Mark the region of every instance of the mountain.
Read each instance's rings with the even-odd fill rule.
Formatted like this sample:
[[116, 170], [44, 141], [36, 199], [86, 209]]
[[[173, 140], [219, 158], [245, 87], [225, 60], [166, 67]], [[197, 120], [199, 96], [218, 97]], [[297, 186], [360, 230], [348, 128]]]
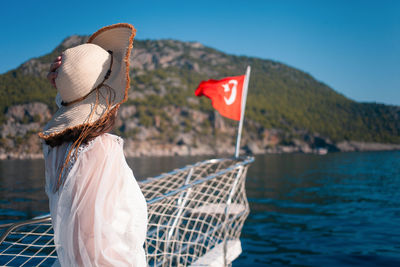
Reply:
[[[194, 96], [194, 91], [201, 80], [214, 79], [243, 74], [247, 65], [252, 66], [247, 105], [242, 148], [253, 153], [291, 151], [310, 152], [318, 148], [325, 148], [331, 151], [373, 149], [400, 149], [400, 107], [373, 103], [359, 103], [345, 97], [306, 73], [278, 62], [250, 57], [230, 55], [195, 42], [184, 42], [173, 40], [136, 40], [131, 58], [131, 88], [128, 102], [121, 106], [115, 132], [125, 138], [125, 147], [127, 155], [153, 155], [233, 153], [237, 123], [220, 116], [211, 106], [210, 100], [204, 97], [198, 98]], [[55, 92], [46, 79], [47, 71], [52, 60], [64, 50], [85, 42], [88, 37], [75, 35], [67, 38], [49, 54], [27, 61], [16, 69], [0, 75], [0, 154], [16, 156], [40, 153], [40, 143], [36, 134], [56, 109], [54, 102]]]

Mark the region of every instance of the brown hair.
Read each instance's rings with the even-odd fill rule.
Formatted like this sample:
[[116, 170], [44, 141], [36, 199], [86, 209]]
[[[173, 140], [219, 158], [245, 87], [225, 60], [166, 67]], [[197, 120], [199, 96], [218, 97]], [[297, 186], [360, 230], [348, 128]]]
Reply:
[[[115, 107], [111, 108], [111, 104], [114, 100], [115, 94], [112, 88], [104, 84], [104, 85], [108, 90], [110, 96], [106, 97], [107, 101], [107, 108], [104, 115], [99, 119], [93, 123], [89, 124], [85, 124], [79, 127], [75, 127], [71, 129], [67, 129], [64, 133], [47, 138], [45, 142], [52, 147], [59, 146], [66, 142], [72, 142], [63, 165], [60, 168], [59, 176], [54, 191], [57, 192], [60, 186], [63, 184], [62, 175], [65, 168], [69, 163], [72, 152], [74, 151], [75, 158], [77, 156], [78, 148], [83, 144], [87, 143], [92, 140], [98, 136], [111, 130], [115, 124], [116, 114], [119, 108], [120, 104], [117, 104]], [[89, 116], [88, 120], [89, 122], [96, 109], [98, 105], [99, 97], [99, 87], [97, 87], [96, 94], [96, 101], [93, 109]]]
[[[87, 136], [82, 140], [82, 144], [86, 144], [98, 136], [104, 133], [111, 131], [115, 124], [116, 115], [118, 108], [114, 108], [102, 119], [104, 122], [92, 126]], [[81, 135], [85, 125], [75, 128], [68, 129], [60, 135], [52, 136], [46, 139], [45, 138], [45, 143], [50, 146], [53, 147], [59, 146], [65, 143], [70, 142], [75, 143]]]

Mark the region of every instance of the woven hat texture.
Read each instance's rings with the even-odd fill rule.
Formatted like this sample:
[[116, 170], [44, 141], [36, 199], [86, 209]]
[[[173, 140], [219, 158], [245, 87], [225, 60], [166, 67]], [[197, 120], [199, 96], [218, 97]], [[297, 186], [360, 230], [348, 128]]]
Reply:
[[[112, 109], [117, 108], [127, 99], [128, 91], [130, 83], [129, 76], [129, 57], [131, 52], [133, 41], [136, 31], [132, 25], [125, 23], [120, 23], [104, 27], [99, 30], [90, 37], [87, 43], [65, 50], [62, 54], [61, 65], [57, 70], [58, 73], [55, 81], [58, 93], [57, 98], [68, 104], [60, 107], [43, 129], [39, 136], [44, 139], [65, 133], [65, 131], [85, 125], [91, 125]], [[109, 77], [105, 79], [107, 73], [110, 69], [111, 65], [111, 72]], [[93, 90], [101, 84], [103, 85], [97, 90]], [[112, 99], [111, 109], [109, 104]]]

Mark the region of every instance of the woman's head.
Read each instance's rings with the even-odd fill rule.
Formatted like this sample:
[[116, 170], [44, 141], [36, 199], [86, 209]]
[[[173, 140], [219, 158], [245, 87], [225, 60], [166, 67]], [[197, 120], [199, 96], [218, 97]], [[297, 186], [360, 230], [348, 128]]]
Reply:
[[115, 65], [113, 69], [112, 66], [113, 54], [95, 44], [87, 43], [65, 50], [62, 54], [62, 63], [58, 70], [57, 78], [55, 80], [57, 91], [64, 103], [70, 103], [88, 95], [91, 91], [104, 82], [110, 82], [105, 79], [107, 72], [115, 71]]
[[58, 94], [62, 100], [62, 105], [47, 124], [39, 135], [43, 140], [52, 139], [57, 136], [61, 136], [67, 133], [76, 132], [82, 129], [80, 132], [86, 135], [89, 130], [93, 131], [108, 117], [108, 113], [117, 108], [126, 100], [130, 83], [129, 78], [129, 59], [133, 41], [135, 30], [131, 24], [115, 24], [101, 29], [95, 33], [89, 38], [88, 43], [71, 48], [65, 51], [62, 56], [61, 65], [57, 70], [58, 74], [55, 83], [57, 86]]

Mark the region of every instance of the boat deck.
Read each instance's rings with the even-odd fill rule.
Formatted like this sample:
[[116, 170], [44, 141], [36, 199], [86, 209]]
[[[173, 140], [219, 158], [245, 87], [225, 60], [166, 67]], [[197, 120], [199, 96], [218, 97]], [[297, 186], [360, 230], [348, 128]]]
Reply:
[[[145, 244], [148, 266], [221, 266], [228, 265], [241, 253], [240, 240], [240, 234], [245, 220], [249, 212], [249, 207], [245, 191], [245, 178], [250, 163], [255, 160], [251, 156], [238, 159], [225, 158], [207, 160], [147, 179], [139, 183], [148, 204], [149, 219], [147, 237]], [[46, 215], [32, 220], [10, 224], [0, 225], [0, 231], [3, 231], [0, 240], [0, 266], [51, 266], [57, 258], [50, 215]]]

